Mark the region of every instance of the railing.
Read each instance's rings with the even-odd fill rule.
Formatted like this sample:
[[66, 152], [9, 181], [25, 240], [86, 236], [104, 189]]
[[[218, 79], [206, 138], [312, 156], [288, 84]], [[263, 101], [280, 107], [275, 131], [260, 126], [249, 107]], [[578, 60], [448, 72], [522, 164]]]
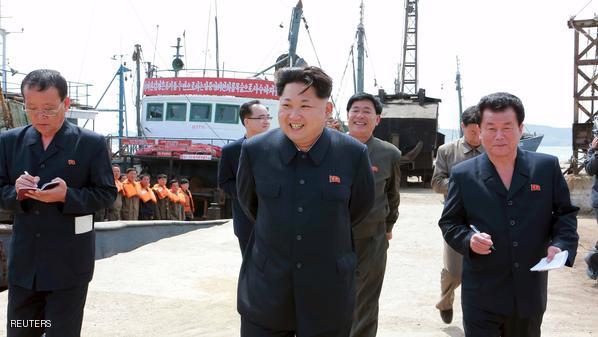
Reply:
[[137, 156], [139, 157], [173, 158], [185, 160], [219, 160], [221, 153], [221, 147], [217, 144], [228, 143], [234, 141], [233, 139], [211, 138], [174, 138], [152, 137], [123, 137], [108, 135], [106, 138], [108, 148], [112, 158]]

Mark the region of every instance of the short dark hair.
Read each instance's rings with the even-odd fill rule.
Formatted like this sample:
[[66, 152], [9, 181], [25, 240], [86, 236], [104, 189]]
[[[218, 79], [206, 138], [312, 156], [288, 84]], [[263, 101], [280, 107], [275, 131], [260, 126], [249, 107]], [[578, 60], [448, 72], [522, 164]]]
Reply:
[[465, 127], [471, 124], [475, 124], [479, 125], [479, 116], [477, 106], [474, 105], [467, 108], [461, 115], [461, 121]]
[[127, 173], [125, 174], [127, 174], [132, 171], [135, 171], [137, 174], [137, 170], [135, 168], [131, 167], [129, 168], [127, 168], [125, 172]]
[[478, 104], [479, 123], [481, 124], [483, 118], [483, 114], [484, 110], [488, 109], [494, 112], [503, 112], [509, 108], [511, 108], [515, 111], [519, 126], [523, 123], [525, 116], [524, 108], [521, 100], [517, 97], [509, 93], [503, 92], [498, 92], [482, 97]]
[[180, 181], [180, 184], [185, 184], [189, 183], [189, 180], [184, 178], [183, 177]]
[[118, 167], [120, 170], [120, 165], [115, 163], [111, 165], [113, 166], [111, 167]]
[[376, 114], [379, 115], [382, 113], [382, 109], [383, 109], [381, 102], [374, 96], [368, 93], [357, 93], [352, 96], [348, 101], [346, 109], [348, 113], [350, 109], [354, 102], [363, 100], [367, 100], [371, 101], [374, 106]]
[[158, 174], [157, 177], [157, 179], [167, 179], [167, 175], [165, 174]]
[[249, 116], [251, 116], [252, 112], [251, 110], [252, 106], [257, 104], [261, 104], [262, 103], [258, 100], [252, 100], [250, 101], [242, 104], [239, 111], [239, 116], [242, 123], [244, 126], [244, 119]]
[[322, 99], [326, 99], [330, 97], [332, 89], [332, 78], [325, 73], [322, 69], [312, 66], [305, 67], [292, 67], [279, 69], [276, 74], [276, 80], [277, 94], [280, 96], [283, 92], [286, 85], [290, 83], [302, 83], [306, 85], [306, 88], [301, 92], [303, 93], [311, 87], [315, 89], [316, 96]]
[[140, 180], [144, 178], [145, 177], [149, 177], [151, 181], [151, 178], [150, 174], [144, 173], [142, 173], [139, 178]]
[[47, 69], [39, 69], [33, 71], [26, 75], [21, 84], [21, 93], [25, 98], [24, 93], [25, 89], [33, 89], [37, 91], [44, 91], [52, 87], [56, 88], [62, 102], [67, 97], [68, 91], [68, 85], [65, 79], [58, 71]]
[[168, 186], [172, 187], [173, 184], [176, 183], [178, 184], [180, 182], [176, 179], [172, 179], [168, 184]]

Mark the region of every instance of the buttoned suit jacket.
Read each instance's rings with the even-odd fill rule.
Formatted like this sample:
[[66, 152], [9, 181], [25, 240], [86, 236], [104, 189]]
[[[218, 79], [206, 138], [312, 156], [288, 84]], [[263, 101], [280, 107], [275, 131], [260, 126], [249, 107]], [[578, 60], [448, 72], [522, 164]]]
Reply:
[[[10, 130], [0, 135], [0, 207], [11, 210], [15, 213], [9, 257], [8, 283], [25, 288], [42, 291], [64, 289], [85, 285], [92, 279], [95, 256], [95, 235], [93, 230], [75, 235], [75, 218], [92, 214], [100, 209], [110, 207], [115, 200], [117, 191], [115, 185], [108, 150], [103, 136], [76, 126], [65, 120], [48, 147], [44, 150], [39, 132], [30, 125]], [[65, 203], [45, 203], [30, 199], [18, 202], [16, 198], [15, 180], [27, 170], [31, 175], [40, 177], [39, 186], [57, 177], [64, 179], [67, 186]]]
[[[477, 308], [510, 316], [528, 317], [545, 312], [547, 296], [547, 272], [531, 272], [530, 268], [547, 255], [547, 247], [552, 245], [569, 252], [567, 265], [571, 267], [576, 255], [578, 239], [576, 215], [579, 209], [571, 204], [568, 187], [560, 170], [558, 159], [554, 156], [518, 149], [515, 166], [508, 192], [486, 153], [458, 164], [453, 168], [449, 182], [449, 190], [439, 225], [448, 244], [463, 255], [462, 290], [462, 302]], [[482, 232], [490, 234], [496, 250], [487, 255], [479, 255], [470, 250], [470, 240], [474, 232], [469, 228], [470, 223], [474, 225]]]
[[354, 139], [337, 131], [326, 128], [308, 153], [300, 152], [279, 128], [245, 141], [242, 147], [237, 183], [240, 204], [250, 220], [256, 223], [245, 254], [240, 273], [238, 289], [238, 310], [249, 321], [274, 330], [294, 330], [308, 335], [337, 330], [351, 321], [355, 302], [355, 282], [354, 277], [356, 261], [352, 239], [352, 227], [367, 215], [372, 206], [374, 198], [374, 182], [366, 147]]
[[231, 199], [233, 214], [233, 222], [234, 232], [237, 237], [245, 241], [249, 239], [253, 225], [251, 221], [247, 217], [239, 204], [237, 193], [236, 181], [237, 179], [237, 172], [239, 165], [239, 159], [242, 145], [246, 138], [244, 137], [233, 142], [223, 146], [218, 168], [218, 187], [224, 191]]

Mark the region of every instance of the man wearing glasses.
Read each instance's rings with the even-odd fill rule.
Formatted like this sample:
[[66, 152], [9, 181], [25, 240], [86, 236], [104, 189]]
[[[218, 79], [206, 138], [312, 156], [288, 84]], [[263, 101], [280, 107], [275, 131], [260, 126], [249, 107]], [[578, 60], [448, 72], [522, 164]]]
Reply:
[[238, 237], [241, 253], [244, 252], [251, 232], [252, 226], [240, 207], [237, 197], [236, 180], [238, 166], [242, 143], [247, 139], [264, 132], [269, 129], [271, 117], [268, 112], [267, 108], [258, 100], [253, 100], [243, 104], [240, 108], [239, 114], [240, 119], [246, 130], [245, 136], [234, 142], [227, 144], [223, 148], [218, 170], [218, 187], [222, 189], [232, 200], [232, 206], [234, 233]]
[[[79, 336], [88, 286], [94, 271], [94, 248], [93, 213], [100, 209], [110, 207], [115, 199], [117, 191], [113, 179], [109, 156], [105, 141], [102, 136], [72, 124], [64, 119], [70, 104], [66, 80], [55, 70], [36, 70], [27, 75], [20, 86], [31, 125], [10, 130], [0, 135], [0, 207], [14, 212], [13, 234], [9, 254], [7, 328], [7, 336], [40, 336], [45, 332], [46, 336]], [[37, 188], [49, 182], [57, 183], [54, 188], [41, 190]]]

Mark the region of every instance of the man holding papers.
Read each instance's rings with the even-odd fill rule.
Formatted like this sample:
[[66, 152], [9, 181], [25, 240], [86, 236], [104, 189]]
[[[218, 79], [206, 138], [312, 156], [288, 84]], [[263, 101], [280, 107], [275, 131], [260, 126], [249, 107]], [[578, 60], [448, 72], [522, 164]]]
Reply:
[[[524, 109], [520, 99], [508, 93], [495, 93], [482, 98], [478, 105], [482, 144], [486, 153], [455, 166], [451, 174], [447, 199], [439, 225], [448, 244], [463, 255], [462, 293], [463, 324], [466, 337], [516, 336], [527, 337], [540, 336], [540, 327], [546, 306], [547, 282], [547, 271], [530, 271], [544, 256], [550, 263], [558, 252], [568, 251], [566, 265], [571, 266], [575, 258], [578, 240], [576, 215], [579, 208], [571, 205], [568, 187], [561, 173], [557, 157], [522, 150], [517, 147], [523, 130]], [[480, 233], [476, 233], [469, 225], [478, 229]]]

